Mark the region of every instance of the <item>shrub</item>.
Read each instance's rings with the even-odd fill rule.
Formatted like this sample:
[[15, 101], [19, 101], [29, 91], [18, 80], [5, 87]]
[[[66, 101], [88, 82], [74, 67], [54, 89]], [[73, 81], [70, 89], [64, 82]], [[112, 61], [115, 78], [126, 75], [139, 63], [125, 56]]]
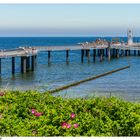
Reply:
[[24, 92], [18, 91], [10, 91], [0, 96], [0, 136], [140, 136], [140, 104], [121, 100], [114, 97], [109, 98], [103, 97], [98, 98], [82, 99], [66, 99], [59, 97], [55, 97], [46, 93], [39, 93], [36, 91], [28, 91]]

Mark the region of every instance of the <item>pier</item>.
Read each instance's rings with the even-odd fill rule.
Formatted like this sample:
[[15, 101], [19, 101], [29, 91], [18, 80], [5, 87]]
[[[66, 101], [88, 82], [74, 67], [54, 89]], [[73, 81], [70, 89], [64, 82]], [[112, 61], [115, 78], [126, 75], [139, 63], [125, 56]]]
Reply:
[[[105, 42], [102, 44], [100, 44], [93, 42], [89, 43], [88, 43], [72, 46], [38, 46], [22, 47], [11, 50], [1, 50], [0, 53], [0, 75], [1, 77], [2, 69], [2, 63], [4, 63], [4, 59], [9, 58], [11, 58], [11, 71], [12, 75], [15, 74], [15, 68], [16, 58], [19, 57], [20, 57], [20, 62], [19, 67], [21, 71], [21, 73], [25, 73], [29, 71], [33, 71], [35, 70], [35, 66], [38, 53], [39, 52], [46, 52], [48, 55], [48, 64], [50, 64], [52, 55], [51, 55], [54, 51], [57, 52], [61, 51], [65, 51], [65, 55], [66, 59], [65, 58], [67, 65], [69, 62], [69, 55], [70, 51], [80, 51], [81, 53], [81, 60], [78, 60], [82, 63], [84, 63], [85, 58], [88, 63], [95, 62], [97, 57], [98, 57], [101, 63], [104, 59], [106, 57], [109, 62], [112, 58], [119, 58], [122, 56], [129, 56], [133, 55], [136, 56], [136, 55], [140, 56], [140, 45], [139, 43], [135, 43], [132, 45], [121, 44], [121, 45], [112, 44], [111, 42]], [[133, 54], [131, 54], [132, 52], [133, 50]], [[92, 56], [92, 60], [91, 58]]]

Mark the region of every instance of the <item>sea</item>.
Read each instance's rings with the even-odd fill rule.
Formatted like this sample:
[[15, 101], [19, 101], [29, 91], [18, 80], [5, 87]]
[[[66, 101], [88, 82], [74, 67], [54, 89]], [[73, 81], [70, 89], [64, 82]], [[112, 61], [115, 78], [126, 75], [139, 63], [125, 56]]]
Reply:
[[[65, 85], [93, 76], [107, 72], [111, 70], [130, 65], [130, 68], [90, 81], [81, 84], [67, 89], [53, 94], [53, 96], [61, 96], [65, 98], [71, 98], [105, 96], [109, 97], [114, 96], [123, 99], [133, 101], [140, 102], [140, 56], [135, 56], [133, 55], [125, 57], [121, 57], [118, 59], [113, 59], [109, 62], [106, 57], [101, 63], [99, 57], [96, 58], [96, 62], [93, 62], [92, 52], [91, 50], [90, 64], [85, 56], [84, 63], [81, 63], [81, 50], [76, 51], [69, 51], [69, 64], [66, 63], [66, 57], [65, 51], [54, 52], [56, 51], [51, 52], [51, 63], [52, 64], [48, 65], [48, 56], [47, 52], [39, 52], [37, 58], [37, 62], [36, 67], [34, 72], [30, 71], [24, 74], [20, 74], [20, 59], [18, 56], [16, 59], [16, 66], [15, 64], [16, 70], [15, 75], [11, 75], [11, 58], [2, 59], [2, 73], [0, 79], [0, 89], [11, 90], [37, 90], [43, 92]], [[12, 49], [20, 47], [39, 46], [73, 46], [80, 42], [87, 42], [94, 41], [99, 38], [111, 41], [113, 37], [0, 37], [0, 50]], [[140, 42], [140, 37], [134, 37], [133, 40], [135, 42]], [[125, 42], [127, 41], [127, 37], [118, 37]]]

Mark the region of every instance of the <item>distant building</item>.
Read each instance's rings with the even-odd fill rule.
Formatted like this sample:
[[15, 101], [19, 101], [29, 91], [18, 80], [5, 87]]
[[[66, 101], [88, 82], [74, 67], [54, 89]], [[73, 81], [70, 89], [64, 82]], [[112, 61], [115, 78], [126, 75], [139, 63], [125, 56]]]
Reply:
[[132, 30], [130, 29], [129, 28], [127, 33], [128, 41], [128, 45], [132, 45], [133, 43]]

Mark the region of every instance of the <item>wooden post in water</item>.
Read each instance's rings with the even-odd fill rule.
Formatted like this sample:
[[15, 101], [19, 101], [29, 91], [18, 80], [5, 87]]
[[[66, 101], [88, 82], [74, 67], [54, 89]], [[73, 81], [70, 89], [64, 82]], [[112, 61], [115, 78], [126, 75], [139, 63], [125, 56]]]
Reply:
[[100, 49], [98, 49], [98, 56], [100, 56]]
[[103, 54], [103, 58], [104, 56], [105, 50], [103, 48], [102, 52]]
[[12, 57], [12, 74], [15, 74], [15, 57]]
[[96, 58], [96, 49], [93, 49], [93, 62], [95, 62]]
[[108, 42], [108, 61], [110, 61], [110, 50], [111, 44], [112, 43]]
[[140, 56], [140, 51], [138, 49], [138, 56]]
[[52, 52], [48, 51], [48, 64], [50, 64], [50, 61], [51, 53]]
[[37, 64], [37, 55], [34, 55], [35, 59], [35, 67]]
[[88, 50], [86, 48], [85, 52], [85, 56], [88, 57]]
[[27, 57], [25, 56], [21, 56], [21, 73], [26, 73], [26, 69]]
[[31, 56], [31, 70], [34, 71], [35, 67], [35, 56], [33, 56], [35, 55]]
[[119, 49], [116, 49], [117, 52], [116, 57], [119, 58]]
[[68, 64], [69, 52], [69, 50], [66, 50], [66, 63]]
[[115, 59], [117, 56], [117, 49], [115, 49]]
[[131, 56], [131, 52], [132, 51], [128, 50], [128, 55]]
[[106, 49], [106, 58], [108, 55], [108, 49], [106, 47], [105, 51]]
[[136, 50], [134, 50], [134, 56], [136, 56]]
[[115, 49], [113, 47], [113, 59], [115, 56]]
[[100, 62], [102, 62], [103, 58], [103, 49], [100, 49]]
[[84, 60], [84, 50], [82, 48], [81, 53], [81, 61], [83, 64]]
[[0, 59], [0, 77], [1, 75], [1, 57]]
[[30, 56], [27, 56], [27, 58], [26, 69], [29, 70], [30, 68]]
[[88, 63], [90, 62], [90, 50], [88, 49], [87, 51]]
[[125, 56], [127, 56], [127, 50], [125, 50]]

